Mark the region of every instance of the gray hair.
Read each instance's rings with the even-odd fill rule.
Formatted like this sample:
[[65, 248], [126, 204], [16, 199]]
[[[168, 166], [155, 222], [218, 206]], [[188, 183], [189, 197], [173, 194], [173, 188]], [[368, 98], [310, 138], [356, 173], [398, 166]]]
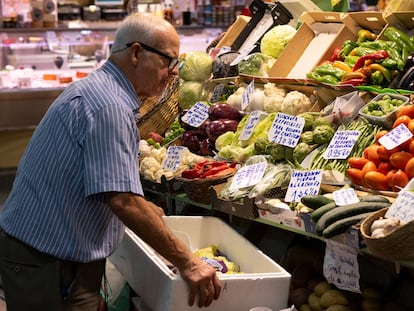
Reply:
[[168, 22], [163, 19], [152, 14], [146, 13], [133, 13], [125, 18], [120, 25], [115, 34], [114, 42], [111, 48], [111, 52], [113, 53], [121, 51], [126, 48], [126, 44], [138, 41], [142, 41], [143, 43], [152, 44], [156, 39], [155, 33], [161, 29], [165, 28]]

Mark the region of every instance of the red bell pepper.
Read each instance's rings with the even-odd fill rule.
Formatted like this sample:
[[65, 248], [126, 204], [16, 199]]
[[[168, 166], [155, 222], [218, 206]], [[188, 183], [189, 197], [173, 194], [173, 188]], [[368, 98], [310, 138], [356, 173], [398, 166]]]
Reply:
[[357, 61], [354, 65], [353, 67], [353, 71], [355, 71], [361, 68], [365, 65], [365, 61], [371, 60], [372, 61], [378, 60], [382, 60], [389, 57], [389, 53], [387, 51], [383, 50], [379, 50], [374, 53], [372, 53], [362, 56], [359, 57]]

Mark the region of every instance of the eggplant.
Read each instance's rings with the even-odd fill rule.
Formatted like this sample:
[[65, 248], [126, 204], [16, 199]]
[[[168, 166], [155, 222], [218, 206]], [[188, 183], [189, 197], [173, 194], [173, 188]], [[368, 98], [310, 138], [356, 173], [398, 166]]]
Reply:
[[193, 153], [199, 154], [200, 152], [200, 142], [203, 138], [198, 130], [194, 129], [196, 130], [188, 130], [183, 133], [181, 137], [181, 139], [182, 145], [186, 147]]
[[210, 138], [206, 138], [200, 141], [200, 155], [209, 156], [214, 156], [215, 147], [213, 142], [212, 142]]
[[399, 82], [397, 86], [397, 89], [403, 89], [410, 90], [414, 91], [414, 84], [413, 86], [414, 78], [414, 67], [411, 67], [411, 68], [407, 70]]
[[214, 104], [210, 106], [209, 111], [209, 119], [211, 120], [228, 119], [240, 121], [242, 117], [241, 113], [229, 104], [223, 102], [219, 102]]
[[412, 53], [409, 53], [405, 61], [405, 63], [404, 70], [407, 71], [411, 68], [414, 67], [414, 52], [410, 52]]
[[238, 124], [239, 123], [237, 120], [225, 119], [217, 119], [219, 120], [214, 120], [209, 123], [206, 127], [207, 134], [211, 141], [214, 143], [218, 136], [219, 136], [229, 131], [235, 132], [237, 130]]

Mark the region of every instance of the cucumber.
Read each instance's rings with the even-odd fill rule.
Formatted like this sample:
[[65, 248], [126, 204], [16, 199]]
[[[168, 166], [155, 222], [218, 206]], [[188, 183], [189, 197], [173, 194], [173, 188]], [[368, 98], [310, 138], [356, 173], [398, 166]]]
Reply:
[[372, 212], [368, 212], [366, 213], [358, 214], [354, 216], [347, 217], [336, 221], [331, 224], [324, 229], [322, 233], [322, 236], [326, 238], [330, 238], [339, 234], [347, 231], [349, 227], [350, 227], [358, 223], [366, 218], [372, 214]]
[[334, 200], [324, 195], [317, 194], [315, 195], [306, 195], [301, 197], [301, 203], [310, 208], [315, 210], [326, 204], [333, 202]]
[[386, 202], [390, 203], [389, 199], [385, 197], [377, 195], [365, 195], [367, 196], [362, 196], [358, 197], [360, 201], [361, 202]]
[[344, 218], [364, 213], [369, 212], [373, 212], [383, 208], [387, 207], [391, 204], [387, 202], [360, 202], [337, 207], [323, 214], [319, 219], [316, 224], [316, 231], [318, 235], [322, 235], [323, 230], [336, 221]]
[[311, 213], [311, 219], [315, 222], [317, 222], [322, 215], [331, 210], [337, 207], [336, 203], [333, 201], [322, 206], [315, 210]]

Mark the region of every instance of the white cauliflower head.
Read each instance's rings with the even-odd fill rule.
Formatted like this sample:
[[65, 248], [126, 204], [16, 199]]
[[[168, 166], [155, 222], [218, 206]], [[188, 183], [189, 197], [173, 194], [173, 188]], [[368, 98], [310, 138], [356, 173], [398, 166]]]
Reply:
[[306, 112], [311, 110], [312, 106], [310, 99], [304, 94], [298, 91], [292, 91], [288, 92], [284, 99], [282, 103], [281, 112], [291, 115], [297, 115], [303, 112]]
[[268, 113], [279, 112], [281, 111], [282, 105], [284, 98], [284, 97], [278, 94], [273, 94], [275, 95], [265, 96], [264, 99], [264, 111]]

